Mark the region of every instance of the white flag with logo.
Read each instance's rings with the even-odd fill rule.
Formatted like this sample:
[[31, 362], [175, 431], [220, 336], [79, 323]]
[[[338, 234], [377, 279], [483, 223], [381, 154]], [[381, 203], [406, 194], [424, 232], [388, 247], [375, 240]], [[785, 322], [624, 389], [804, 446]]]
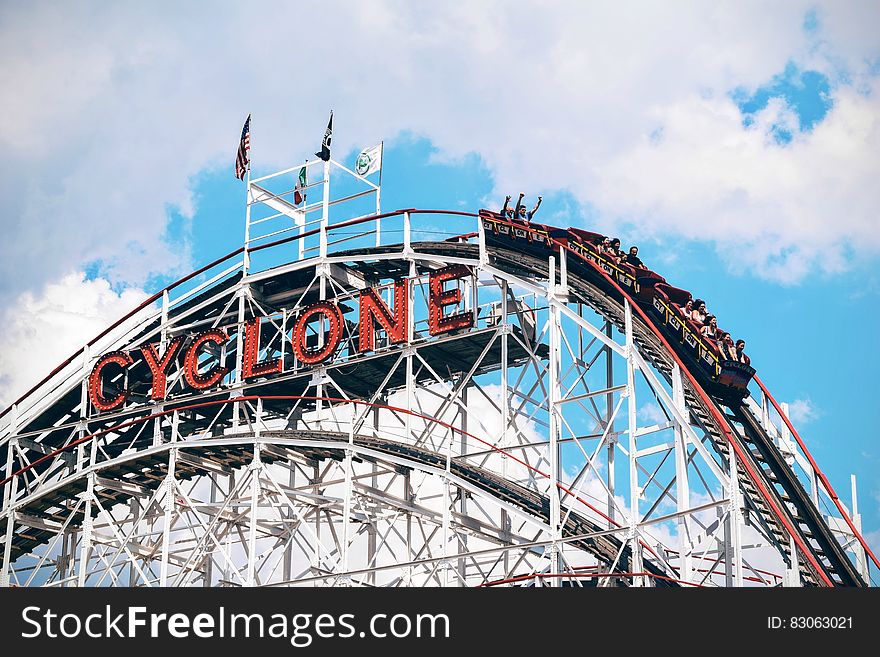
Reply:
[[362, 150], [358, 156], [355, 165], [355, 170], [358, 175], [365, 177], [380, 170], [381, 166], [382, 152], [381, 144]]

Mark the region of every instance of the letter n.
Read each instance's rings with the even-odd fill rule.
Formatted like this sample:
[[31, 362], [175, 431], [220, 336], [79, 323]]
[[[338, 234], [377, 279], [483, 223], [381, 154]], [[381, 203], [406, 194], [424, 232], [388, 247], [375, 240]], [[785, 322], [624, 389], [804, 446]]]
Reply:
[[407, 279], [402, 279], [394, 282], [394, 307], [393, 316], [391, 311], [374, 288], [368, 288], [362, 291], [360, 297], [359, 322], [359, 352], [370, 351], [374, 349], [374, 331], [376, 323], [385, 331], [391, 345], [407, 341], [408, 303], [408, 290]]

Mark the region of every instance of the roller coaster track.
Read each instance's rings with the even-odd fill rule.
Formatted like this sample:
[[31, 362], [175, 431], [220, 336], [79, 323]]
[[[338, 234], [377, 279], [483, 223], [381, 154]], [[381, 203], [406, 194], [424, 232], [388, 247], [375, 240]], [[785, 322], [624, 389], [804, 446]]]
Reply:
[[[790, 559], [796, 560], [804, 583], [817, 585], [866, 586], [768, 432], [746, 403], [711, 397], [700, 385], [638, 303], [597, 267], [595, 278], [581, 277], [569, 270], [567, 283], [572, 298], [590, 307], [624, 332], [626, 302], [633, 308], [633, 339], [640, 355], [670, 382], [676, 365], [683, 371], [685, 400], [693, 423], [700, 427], [726, 466], [733, 451], [736, 455], [738, 480], [752, 524], [766, 535]], [[549, 498], [478, 467], [457, 462], [453, 467], [455, 476], [543, 520], [549, 519]], [[570, 513], [562, 530], [565, 537], [595, 536], [573, 540], [605, 563], [616, 561], [623, 571], [629, 569], [629, 548], [614, 536], [602, 535], [602, 527], [580, 515]], [[502, 271], [546, 280], [550, 274], [547, 261], [515, 249], [493, 246], [486, 248], [490, 263]], [[447, 457], [413, 445], [365, 436], [354, 436], [355, 445], [404, 459], [416, 466], [440, 467]], [[460, 242], [424, 242], [411, 244], [418, 253], [441, 256], [446, 255], [479, 263], [479, 246]], [[78, 483], [70, 482], [70, 490], [54, 490], [51, 495], [33, 495], [33, 509], [38, 515], [41, 504], [48, 508], [64, 496], [76, 495]], [[13, 554], [20, 555], [48, 539], [52, 532], [35, 530], [26, 540], [14, 538]], [[659, 585], [673, 585], [667, 568], [646, 558], [645, 567]], [[339, 254], [354, 258], [400, 251], [399, 245], [346, 251]], [[309, 433], [297, 434], [297, 438], [345, 442], [348, 436]], [[324, 448], [322, 457], [338, 458], [337, 450]], [[148, 487], [156, 483], [147, 479], [131, 483]], [[294, 433], [278, 434], [278, 438], [290, 438]], [[135, 459], [128, 463], [133, 467], [140, 463]], [[126, 501], [124, 493], [114, 501]]]

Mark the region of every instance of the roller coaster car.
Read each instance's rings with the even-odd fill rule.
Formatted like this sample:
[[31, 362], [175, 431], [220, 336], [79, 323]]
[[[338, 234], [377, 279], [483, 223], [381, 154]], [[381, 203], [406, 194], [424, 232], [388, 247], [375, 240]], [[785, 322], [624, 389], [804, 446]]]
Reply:
[[679, 353], [698, 365], [696, 373], [705, 375], [703, 383], [711, 393], [724, 398], [736, 398], [741, 399], [748, 395], [747, 385], [756, 371], [747, 364], [724, 359], [715, 341], [702, 337], [699, 325], [686, 316], [682, 309], [691, 298], [690, 292], [664, 283], [659, 283], [654, 286], [654, 291], [651, 309], [657, 324], [673, 341], [673, 346], [679, 346]]
[[633, 299], [651, 313], [655, 323], [671, 340], [672, 346], [688, 363], [692, 372], [698, 375], [707, 391], [718, 397], [730, 399], [741, 399], [748, 395], [747, 385], [756, 371], [748, 365], [724, 359], [715, 341], [702, 336], [698, 325], [684, 315], [681, 309], [691, 297], [689, 292], [669, 285], [662, 276], [646, 268], [637, 268], [625, 263], [617, 263], [599, 249], [603, 235], [572, 227], [565, 229], [504, 217], [497, 213], [482, 209], [479, 213], [487, 243], [507, 247], [514, 245], [519, 249], [542, 258], [564, 246], [573, 254], [568, 260], [568, 267], [572, 272], [596, 283], [605, 290], [607, 282], [597, 277], [595, 268], [583, 261], [589, 261], [606, 273]]
[[558, 247], [557, 239], [566, 237], [566, 230], [558, 228], [515, 218], [502, 217], [500, 214], [486, 210], [480, 210], [480, 219], [483, 225], [485, 235], [488, 243], [498, 243], [509, 247], [511, 242], [516, 243], [516, 247], [532, 254], [538, 253], [544, 258], [549, 250], [556, 251]]

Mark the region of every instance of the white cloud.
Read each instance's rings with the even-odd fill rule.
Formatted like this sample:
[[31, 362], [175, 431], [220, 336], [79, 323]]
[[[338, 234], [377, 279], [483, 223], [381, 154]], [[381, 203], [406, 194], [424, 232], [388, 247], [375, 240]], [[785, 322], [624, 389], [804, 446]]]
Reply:
[[59, 282], [48, 285], [36, 295], [29, 292], [20, 295], [13, 307], [3, 312], [2, 319], [4, 330], [0, 336], [0, 407], [5, 407], [49, 372], [72, 353], [93, 338], [114, 321], [135, 308], [147, 296], [142, 290], [128, 289], [120, 293], [113, 291], [107, 281], [102, 279], [86, 280], [82, 271], [65, 275]]
[[[644, 234], [702, 237], [720, 244], [731, 267], [792, 283], [817, 267], [833, 273], [847, 267], [846, 249], [873, 256], [880, 248], [880, 195], [875, 179], [880, 166], [880, 85], [867, 71], [878, 55], [876, 3], [829, 3], [819, 8], [820, 34], [810, 37], [802, 28], [804, 14], [815, 3], [699, 3], [623, 5], [478, 2], [418, 4], [379, 2], [228, 3], [204, 6], [86, 3], [3, 5], [0, 9], [0, 77], [5, 115], [0, 130], [4, 161], [0, 200], [6, 249], [0, 267], [0, 309], [6, 329], [0, 339], [0, 401], [7, 402], [145, 296], [137, 287], [117, 295], [106, 282], [67, 274], [98, 258], [114, 280], [142, 286], [148, 274], [188, 267], [186, 251], [163, 242], [169, 205], [192, 214], [192, 177], [207, 169], [230, 172], [241, 120], [254, 112], [253, 153], [257, 166], [276, 167], [311, 154], [318, 143], [329, 106], [336, 110], [335, 153], [405, 132], [430, 138], [446, 161], [476, 151], [494, 174], [497, 190], [566, 190], [606, 227], [630, 221]], [[770, 138], [771, 126], [794, 123], [791, 110], [775, 99], [746, 128], [728, 93], [735, 88], [755, 89], [783, 70], [788, 60], [831, 76], [833, 107], [823, 122], [783, 147]], [[790, 416], [799, 424], [817, 417], [810, 400], [794, 400]], [[491, 435], [498, 421], [486, 412], [481, 432]], [[597, 481], [587, 481], [592, 494], [603, 497]]]
[[651, 402], [640, 407], [638, 411], [638, 417], [643, 421], [654, 424], [662, 424], [668, 421], [668, 417], [667, 416], [658, 404]]
[[821, 415], [821, 411], [813, 403], [810, 399], [797, 399], [789, 403], [789, 407], [788, 414], [795, 426], [805, 424], [816, 419]]
[[[877, 80], [868, 73], [879, 48], [869, 26], [877, 23], [877, 4], [836, 2], [818, 6], [819, 30], [813, 35], [803, 29], [804, 16], [814, 3], [700, 3], [624, 5], [476, 2], [433, 5], [387, 2], [264, 3], [169, 6], [91, 3], [5, 5], [0, 12], [0, 79], [6, 115], [0, 133], [6, 166], [0, 185], [4, 229], [15, 246], [0, 265], [0, 307], [26, 287], [35, 288], [99, 258], [112, 280], [142, 285], [148, 274], [188, 267], [186, 251], [162, 241], [169, 206], [192, 213], [192, 177], [207, 169], [229, 172], [242, 119], [253, 111], [253, 155], [257, 166], [283, 166], [314, 151], [330, 106], [336, 110], [336, 153], [405, 132], [430, 138], [444, 160], [477, 151], [496, 179], [497, 190], [565, 190], [588, 208], [601, 227], [633, 222], [641, 233], [697, 236], [719, 243], [732, 267], [791, 282], [817, 267], [832, 272], [847, 267], [846, 248], [873, 256], [880, 247], [878, 190], [873, 181], [880, 159]], [[833, 108], [821, 124], [782, 147], [767, 136], [770, 123], [791, 120], [791, 110], [773, 101], [747, 129], [728, 94], [735, 88], [754, 89], [782, 71], [789, 60], [831, 75]]]

